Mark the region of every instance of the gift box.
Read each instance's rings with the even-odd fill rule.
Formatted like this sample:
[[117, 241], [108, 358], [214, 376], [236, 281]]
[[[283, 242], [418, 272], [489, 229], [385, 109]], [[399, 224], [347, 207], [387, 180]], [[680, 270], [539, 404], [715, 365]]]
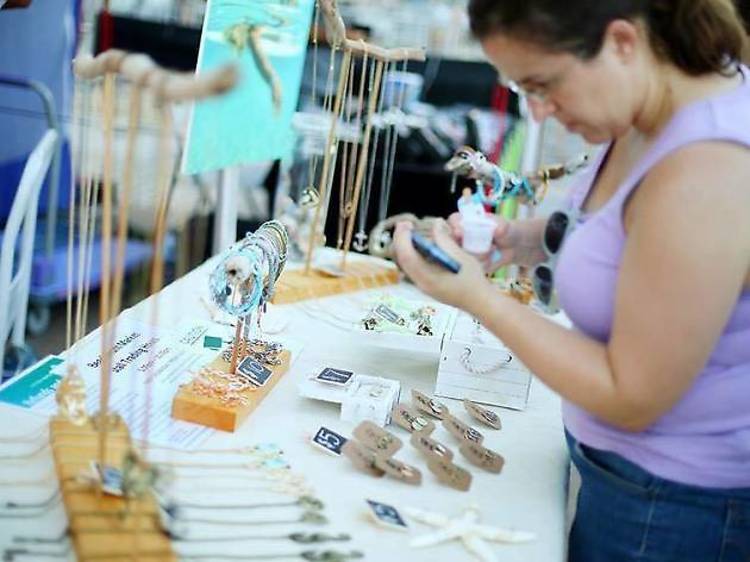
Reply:
[[468, 399], [475, 402], [519, 410], [524, 410], [528, 403], [532, 374], [499, 339], [465, 313], [459, 313], [443, 341], [437, 379], [434, 394], [438, 396], [463, 400]]

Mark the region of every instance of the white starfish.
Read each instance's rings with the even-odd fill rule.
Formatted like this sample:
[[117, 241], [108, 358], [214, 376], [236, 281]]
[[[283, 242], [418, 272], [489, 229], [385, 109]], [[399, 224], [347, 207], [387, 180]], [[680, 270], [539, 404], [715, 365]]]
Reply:
[[480, 524], [480, 512], [476, 504], [466, 508], [458, 518], [452, 519], [444, 515], [407, 507], [404, 512], [414, 520], [439, 529], [431, 533], [417, 537], [410, 542], [410, 546], [416, 548], [427, 547], [454, 540], [460, 540], [467, 550], [483, 562], [496, 562], [497, 558], [491, 548], [485, 541], [512, 543], [520, 543], [532, 541], [536, 536], [532, 533], [508, 530]]

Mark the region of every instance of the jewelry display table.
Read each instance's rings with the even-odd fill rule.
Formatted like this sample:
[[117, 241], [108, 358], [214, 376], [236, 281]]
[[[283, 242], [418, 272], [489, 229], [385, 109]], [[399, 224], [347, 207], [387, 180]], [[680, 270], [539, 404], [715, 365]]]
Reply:
[[[493, 408], [503, 422], [501, 431], [484, 430], [485, 446], [503, 455], [506, 463], [500, 475], [480, 471], [458, 455], [456, 461], [474, 474], [470, 492], [460, 492], [441, 485], [427, 469], [424, 457], [408, 444], [399, 453], [399, 460], [420, 468], [423, 474], [422, 486], [411, 486], [389, 478], [372, 478], [356, 470], [349, 460], [328, 455], [310, 445], [310, 439], [322, 425], [348, 437], [356, 425], [340, 421], [338, 405], [300, 397], [297, 386], [315, 369], [328, 366], [401, 381], [401, 401], [409, 403], [411, 388], [432, 395], [440, 354], [376, 348], [363, 330], [346, 329], [341, 317], [351, 317], [354, 305], [383, 292], [407, 298], [428, 299], [412, 286], [402, 282], [397, 285], [299, 303], [273, 306], [268, 319], [285, 328], [266, 337], [283, 341], [289, 337], [304, 343], [301, 353], [292, 357], [291, 367], [269, 395], [234, 433], [213, 432], [200, 448], [229, 448], [258, 443], [274, 443], [282, 448], [293, 469], [304, 474], [325, 506], [334, 530], [351, 534], [352, 540], [344, 550], [360, 549], [370, 561], [451, 562], [474, 560], [459, 540], [414, 550], [408, 544], [416, 537], [434, 532], [435, 528], [409, 519], [409, 533], [377, 527], [367, 516], [367, 498], [395, 506], [403, 513], [412, 508], [459, 518], [467, 508], [476, 507], [485, 525], [533, 533], [536, 539], [524, 544], [488, 543], [498, 560], [509, 562], [555, 562], [565, 560], [565, 517], [569, 463], [563, 435], [559, 398], [534, 378], [528, 408], [522, 412]], [[209, 313], [199, 300], [207, 294], [207, 279], [216, 262], [211, 260], [163, 289], [160, 295], [159, 325], [170, 328], [186, 321], [210, 322]], [[51, 536], [65, 527], [63, 509], [57, 505], [41, 518], [4, 518], [0, 530], [0, 548], [13, 547], [13, 535], [32, 533]], [[0, 436], [24, 434], [47, 427], [49, 420], [17, 408], [0, 405], [3, 424]], [[0, 460], [0, 480], [23, 480], [30, 464], [43, 465], [36, 473], [52, 471], [52, 455], [48, 448], [21, 463]], [[121, 314], [148, 323], [149, 298]], [[439, 425], [432, 436], [457, 452], [457, 442]], [[465, 416], [460, 400], [441, 399], [456, 415]], [[23, 490], [29, 502], [42, 501], [40, 491], [30, 487]], [[392, 424], [386, 428], [406, 442], [410, 435]], [[248, 554], [248, 543], [230, 546], [239, 554]], [[98, 338], [98, 329], [87, 336], [87, 340]], [[256, 535], [263, 527], [247, 529]]]

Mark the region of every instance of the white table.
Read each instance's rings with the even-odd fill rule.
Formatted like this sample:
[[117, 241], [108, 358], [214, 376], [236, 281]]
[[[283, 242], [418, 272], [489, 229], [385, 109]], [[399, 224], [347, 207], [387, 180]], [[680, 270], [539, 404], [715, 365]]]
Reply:
[[[328, 543], [321, 548], [362, 549], [371, 561], [452, 562], [472, 559], [459, 543], [452, 543], [421, 550], [409, 549], [409, 539], [432, 529], [415, 523], [410, 534], [378, 528], [366, 518], [366, 497], [397, 506], [411, 506], [455, 515], [471, 503], [479, 506], [485, 523], [536, 533], [538, 540], [523, 545], [494, 545], [499, 561], [563, 561], [565, 552], [565, 517], [568, 459], [564, 443], [559, 399], [537, 380], [533, 380], [529, 408], [523, 412], [496, 409], [503, 421], [502, 431], [484, 430], [486, 446], [501, 453], [507, 461], [500, 476], [469, 468], [475, 478], [468, 494], [441, 486], [427, 468], [425, 461], [407, 442], [396, 457], [423, 470], [423, 484], [417, 488], [387, 478], [373, 479], [358, 472], [346, 459], [337, 459], [310, 446], [307, 439], [321, 424], [349, 436], [353, 426], [339, 421], [337, 405], [309, 400], [298, 395], [297, 386], [311, 368], [320, 365], [348, 368], [353, 371], [399, 379], [402, 384], [402, 401], [408, 401], [411, 387], [430, 394], [434, 387], [439, 356], [385, 350], [368, 344], [366, 336], [338, 327], [333, 316], [351, 314], [351, 304], [366, 297], [365, 292], [323, 299], [311, 304], [277, 307], [277, 312], [291, 320], [282, 334], [305, 341], [305, 347], [288, 373], [255, 412], [235, 434], [219, 433], [205, 445], [221, 447], [272, 441], [282, 446], [294, 469], [304, 472], [326, 505], [326, 512], [333, 524], [319, 530], [350, 533], [354, 540], [346, 544]], [[188, 319], [209, 318], [206, 309], [198, 303], [197, 294], [205, 294], [206, 279], [212, 265], [210, 261], [164, 289], [160, 295], [160, 325], [169, 326]], [[3, 425], [19, 432], [45, 424], [42, 420], [14, 409], [2, 408]], [[30, 528], [33, 520], [6, 525], [0, 520], [0, 545], [8, 545], [9, 533]], [[462, 467], [471, 466], [457, 454], [456, 441], [439, 425], [433, 436], [455, 450]], [[386, 289], [411, 298], [421, 294], [413, 287], [404, 283]], [[127, 312], [147, 320], [151, 311], [146, 300]], [[459, 401], [444, 400], [449, 407], [466, 419]], [[391, 425], [390, 430], [408, 442], [408, 433]]]

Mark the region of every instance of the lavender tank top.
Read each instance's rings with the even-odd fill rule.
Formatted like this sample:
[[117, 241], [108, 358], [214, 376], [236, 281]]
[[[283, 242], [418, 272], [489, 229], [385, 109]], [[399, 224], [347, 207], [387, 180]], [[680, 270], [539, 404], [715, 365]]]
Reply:
[[[706, 365], [689, 390], [671, 410], [645, 431], [637, 433], [622, 431], [568, 402], [563, 403], [564, 423], [573, 436], [588, 446], [614, 452], [658, 476], [678, 482], [712, 488], [750, 488], [750, 291], [740, 295], [732, 314]], [[611, 334], [618, 274], [627, 237], [622, 220], [623, 204], [651, 168], [671, 153], [691, 143], [710, 140], [733, 142], [750, 148], [750, 72], [742, 66], [744, 83], [734, 90], [688, 105], [679, 111], [611, 198], [602, 208], [581, 218], [577, 227], [566, 240], [557, 264], [555, 280], [561, 305], [576, 329], [601, 342], [607, 342]], [[579, 209], [593, 183], [606, 152], [604, 150], [572, 195], [571, 204]]]

